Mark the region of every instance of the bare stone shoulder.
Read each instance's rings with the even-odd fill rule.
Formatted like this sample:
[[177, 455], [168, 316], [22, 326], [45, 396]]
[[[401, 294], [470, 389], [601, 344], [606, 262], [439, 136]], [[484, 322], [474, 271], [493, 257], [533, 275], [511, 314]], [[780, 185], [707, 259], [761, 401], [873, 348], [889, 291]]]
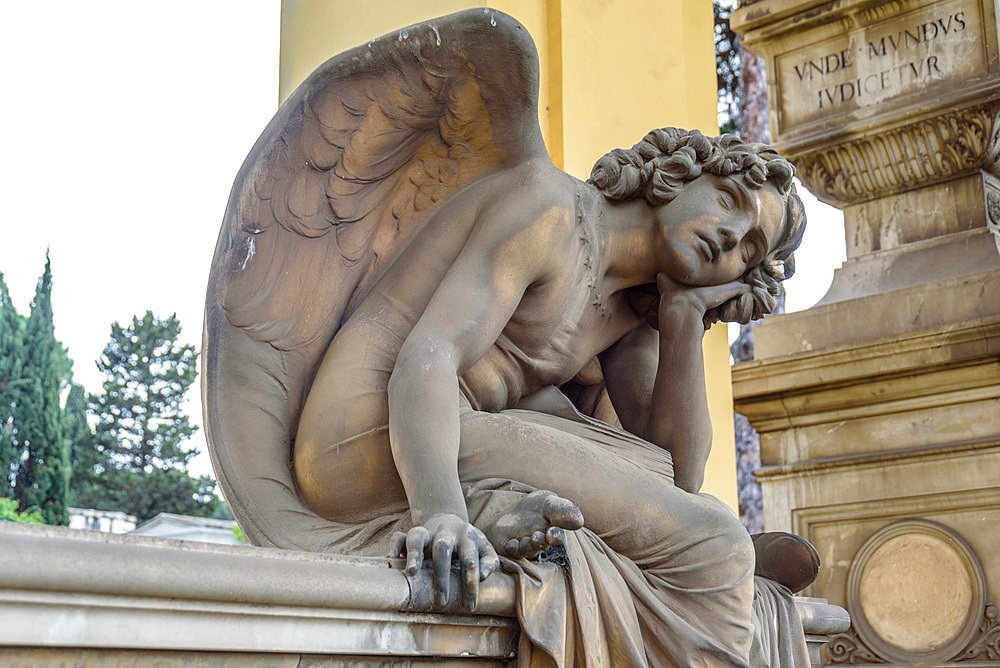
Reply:
[[583, 185], [548, 163], [548, 168], [528, 165], [491, 176], [488, 190], [483, 195], [475, 227], [483, 229], [483, 233], [497, 242], [496, 252], [504, 254], [505, 261], [511, 261], [511, 252], [542, 259], [542, 265], [551, 268], [553, 263], [537, 252], [537, 248], [549, 248], [558, 252], [577, 239], [577, 189]]

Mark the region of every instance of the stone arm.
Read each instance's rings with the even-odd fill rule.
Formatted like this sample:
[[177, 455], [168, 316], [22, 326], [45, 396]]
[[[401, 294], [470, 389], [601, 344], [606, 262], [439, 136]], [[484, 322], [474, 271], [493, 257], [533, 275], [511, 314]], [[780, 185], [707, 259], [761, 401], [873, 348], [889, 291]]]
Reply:
[[493, 224], [481, 216], [468, 241], [400, 349], [388, 388], [390, 442], [394, 461], [407, 496], [415, 526], [406, 539], [407, 570], [414, 573], [420, 567], [425, 549], [431, 551], [441, 601], [447, 600], [450, 568], [453, 554], [460, 560], [467, 606], [474, 607], [478, 582], [497, 566], [496, 552], [479, 530], [468, 523], [468, 514], [457, 471], [460, 431], [458, 407], [459, 377], [488, 351], [516, 309], [527, 287], [539, 278], [544, 256], [539, 253], [532, 234], [504, 235], [512, 230], [498, 222]]
[[672, 455], [676, 487], [695, 494], [701, 487], [712, 440], [712, 430], [705, 383], [702, 344], [705, 312], [748, 290], [746, 284], [735, 282], [717, 286], [695, 288], [678, 284], [660, 273], [658, 280], [660, 299], [652, 304], [649, 317], [658, 323], [658, 331], [642, 323], [600, 356], [609, 397], [625, 429], [669, 451]]

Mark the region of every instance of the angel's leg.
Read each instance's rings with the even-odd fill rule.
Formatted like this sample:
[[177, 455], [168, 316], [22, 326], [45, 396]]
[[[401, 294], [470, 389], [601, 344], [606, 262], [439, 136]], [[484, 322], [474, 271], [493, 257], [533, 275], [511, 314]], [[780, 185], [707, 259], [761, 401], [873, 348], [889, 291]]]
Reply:
[[754, 559], [751, 539], [732, 511], [712, 496], [688, 493], [673, 486], [670, 459], [664, 451], [625, 432], [599, 423], [583, 423], [533, 411], [511, 410], [496, 414], [466, 410], [461, 415], [462, 437], [459, 462], [459, 474], [465, 483], [491, 478], [505, 478], [550, 491], [578, 504], [589, 528], [613, 550], [680, 591], [712, 591], [713, 603], [735, 618], [749, 617]]

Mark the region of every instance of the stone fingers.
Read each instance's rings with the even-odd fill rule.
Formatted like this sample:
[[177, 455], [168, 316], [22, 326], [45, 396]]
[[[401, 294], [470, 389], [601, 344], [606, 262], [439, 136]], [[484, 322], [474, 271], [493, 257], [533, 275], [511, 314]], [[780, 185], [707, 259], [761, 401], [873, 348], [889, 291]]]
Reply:
[[395, 558], [403, 556], [407, 537], [406, 533], [398, 531], [391, 536], [386, 556], [390, 558]]
[[426, 548], [430, 540], [430, 534], [428, 530], [421, 526], [413, 527], [405, 536], [406, 560], [405, 572], [409, 575], [413, 576], [419, 571], [422, 565]]
[[454, 537], [446, 534], [439, 534], [433, 539], [432, 552], [432, 559], [435, 583], [438, 593], [438, 603], [442, 606], [446, 605], [450, 596], [450, 576], [452, 557], [456, 546]]
[[584, 527], [584, 518], [582, 512], [576, 504], [553, 493], [549, 492], [542, 506], [542, 514], [552, 526], [566, 529], [575, 530]]
[[520, 541], [516, 538], [510, 538], [505, 545], [505, 555], [511, 558], [520, 558]]
[[495, 549], [488, 539], [481, 532], [478, 537], [479, 547], [480, 580], [484, 580], [499, 568], [500, 564], [500, 559]]
[[463, 586], [463, 597], [466, 608], [471, 611], [475, 609], [478, 599], [480, 576], [480, 550], [474, 538], [474, 529], [470, 529], [461, 539], [458, 546], [459, 559]]

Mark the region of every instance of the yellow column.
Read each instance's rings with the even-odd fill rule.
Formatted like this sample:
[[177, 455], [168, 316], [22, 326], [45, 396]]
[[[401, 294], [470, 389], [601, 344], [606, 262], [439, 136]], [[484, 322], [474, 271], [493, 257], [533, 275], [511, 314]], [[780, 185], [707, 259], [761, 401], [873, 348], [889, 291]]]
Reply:
[[[712, 6], [704, 0], [493, 0], [489, 6], [514, 16], [528, 29], [536, 44], [540, 60], [539, 120], [553, 162], [577, 178], [586, 179], [595, 160], [612, 148], [633, 146], [649, 129], [669, 125], [717, 133]], [[282, 0], [279, 95], [283, 101], [312, 70], [329, 57], [404, 26], [471, 7], [486, 7], [486, 1], [442, 0]], [[706, 375], [715, 438], [703, 489], [736, 508], [736, 483], [729, 353], [725, 326], [715, 326], [705, 337]]]

